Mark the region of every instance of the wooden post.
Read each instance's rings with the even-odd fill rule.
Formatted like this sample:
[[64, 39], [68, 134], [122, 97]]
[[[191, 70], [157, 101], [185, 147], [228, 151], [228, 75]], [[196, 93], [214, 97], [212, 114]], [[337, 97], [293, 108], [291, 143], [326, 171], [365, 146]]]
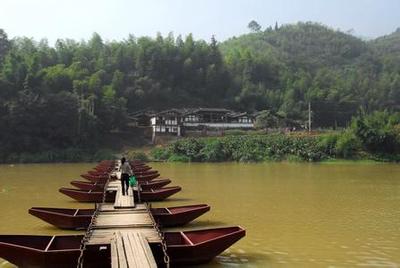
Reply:
[[310, 134], [311, 131], [311, 102], [309, 102], [308, 105], [308, 130]]

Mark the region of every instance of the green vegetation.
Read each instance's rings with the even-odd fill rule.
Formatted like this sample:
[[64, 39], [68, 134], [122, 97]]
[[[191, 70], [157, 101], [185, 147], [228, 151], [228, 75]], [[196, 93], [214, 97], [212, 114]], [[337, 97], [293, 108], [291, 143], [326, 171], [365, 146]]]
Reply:
[[131, 151], [126, 151], [123, 155], [128, 159], [135, 159], [140, 160], [146, 162], [150, 161], [149, 160], [148, 156], [144, 152], [136, 150], [129, 150]]
[[319, 161], [333, 159], [370, 159], [380, 161], [400, 161], [400, 114], [390, 114], [386, 112], [376, 112], [370, 115], [364, 115], [354, 118], [350, 127], [344, 131], [313, 136], [302, 133], [298, 135], [275, 134], [263, 135], [235, 135], [217, 138], [185, 139], [179, 140], [163, 148], [157, 147], [150, 153], [155, 160], [174, 161], [214, 162], [227, 161], [252, 162], [285, 160], [292, 161]]
[[[304, 122], [307, 118], [308, 102], [313, 108], [313, 127], [346, 127], [360, 108], [368, 113], [385, 109], [390, 113], [398, 111], [400, 96], [400, 63], [399, 30], [390, 35], [366, 42], [354, 36], [314, 23], [302, 23], [265, 28], [253, 20], [249, 25], [250, 33], [219, 43], [213, 38], [208, 42], [193, 39], [192, 35], [175, 37], [171, 34], [165, 37], [159, 35], [155, 38], [129, 36], [126, 40], [105, 42], [96, 32], [89, 41], [58, 40], [53, 48], [45, 40], [37, 41], [25, 37], [9, 39], [5, 31], [0, 29], [0, 141], [1, 161], [31, 159], [23, 155], [45, 155], [49, 152], [60, 152], [74, 149], [89, 152], [98, 150], [105, 135], [112, 130], [122, 130], [126, 128], [128, 113], [146, 108], [159, 110], [175, 107], [222, 107], [251, 112], [265, 110], [257, 124], [262, 129], [271, 124], [278, 127], [290, 122]], [[396, 154], [397, 148], [390, 149], [398, 137], [392, 131], [390, 122], [375, 134], [365, 133], [365, 126], [355, 123], [358, 130], [337, 138], [337, 143], [321, 155], [313, 156], [314, 150], [310, 149], [305, 153], [295, 152], [303, 159], [319, 159], [334, 153], [347, 158], [356, 153], [358, 145], [352, 142], [355, 136], [365, 151], [370, 151], [375, 155], [389, 153]], [[198, 145], [204, 152], [197, 152], [197, 147], [190, 149], [201, 155], [187, 155], [190, 161], [202, 161], [206, 159], [217, 161], [223, 159], [260, 161], [265, 158], [283, 158], [286, 153], [270, 154], [263, 152], [255, 159], [244, 152], [226, 151], [214, 155], [214, 151], [231, 143], [223, 140], [223, 144]], [[262, 151], [256, 144], [260, 143], [270, 144], [269, 139], [280, 142], [287, 139], [253, 137], [247, 147]], [[52, 156], [34, 156], [39, 159], [60, 159]], [[370, 137], [379, 134], [385, 135], [383, 139]], [[307, 139], [293, 143], [315, 142]], [[369, 126], [375, 122], [364, 122]]]

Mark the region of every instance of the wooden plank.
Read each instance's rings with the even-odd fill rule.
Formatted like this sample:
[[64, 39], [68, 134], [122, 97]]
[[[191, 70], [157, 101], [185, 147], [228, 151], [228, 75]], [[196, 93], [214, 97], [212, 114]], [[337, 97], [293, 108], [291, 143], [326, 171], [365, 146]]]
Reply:
[[76, 209], [76, 210], [73, 216], [76, 216], [78, 214], [79, 210], [80, 209]]
[[117, 245], [118, 259], [119, 267], [123, 268], [127, 268], [128, 266], [127, 260], [126, 258], [124, 245], [122, 240], [120, 236], [120, 235], [117, 234], [116, 239]]
[[118, 254], [116, 238], [113, 238], [111, 242], [111, 267], [114, 268], [119, 268], [119, 258]]
[[121, 208], [117, 209], [114, 208], [114, 204], [108, 203], [101, 203], [103, 204], [98, 204], [99, 208], [99, 211], [102, 213], [126, 213], [126, 211], [133, 211], [131, 212], [138, 211], [146, 211], [147, 209], [147, 205], [145, 204], [135, 204], [135, 208], [129, 208], [125, 209]]
[[124, 244], [127, 262], [129, 267], [149, 267], [154, 268], [152, 267], [157, 267], [155, 260], [149, 245], [147, 241], [144, 236], [140, 233], [135, 231], [136, 232], [121, 232]]
[[150, 243], [161, 243], [161, 239], [158, 234], [156, 230], [152, 227], [129, 227], [121, 229], [122, 228], [115, 228], [111, 227], [107, 229], [94, 229], [87, 243], [87, 244], [92, 245], [105, 244], [109, 244], [114, 237], [116, 232], [121, 231], [136, 231], [142, 233]]
[[122, 189], [121, 185], [119, 185], [115, 199], [114, 208], [118, 209], [123, 208], [131, 208], [135, 207], [135, 204], [133, 196], [133, 192], [130, 186], [128, 190], [128, 195], [122, 195]]
[[149, 265], [149, 267], [156, 268], [157, 266], [154, 256], [152, 253], [150, 246], [147, 240], [143, 234], [142, 233], [138, 233], [136, 234], [139, 238], [139, 244], [145, 253], [146, 260]]
[[183, 238], [191, 245], [193, 245], [193, 242], [187, 237], [185, 233], [181, 232], [180, 232]]
[[171, 211], [167, 208], [164, 209], [170, 214], [172, 214]]

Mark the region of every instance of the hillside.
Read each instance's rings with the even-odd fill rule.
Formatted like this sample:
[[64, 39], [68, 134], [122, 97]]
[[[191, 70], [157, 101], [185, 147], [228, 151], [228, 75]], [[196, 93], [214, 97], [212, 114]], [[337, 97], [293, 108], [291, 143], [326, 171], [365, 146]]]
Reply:
[[158, 110], [183, 107], [222, 107], [245, 111], [269, 110], [280, 118], [303, 121], [307, 119], [308, 102], [311, 106], [314, 127], [346, 126], [360, 107], [366, 111], [387, 109], [395, 112], [400, 109], [400, 73], [399, 32], [367, 42], [353, 36], [316, 23], [307, 22], [281, 26], [247, 34], [219, 43], [213, 37], [209, 42], [193, 39], [192, 35], [175, 37], [171, 34], [165, 37], [159, 35], [155, 38], [130, 36], [122, 41], [104, 42], [96, 32], [89, 41], [58, 40], [53, 48], [44, 40], [37, 41], [24, 37], [9, 39], [5, 31], [0, 29], [0, 160], [13, 153], [49, 151], [73, 147], [98, 148], [105, 135], [111, 131], [125, 129], [129, 113], [144, 109]]
[[385, 54], [395, 54], [398, 56], [400, 53], [400, 29], [399, 27], [396, 31], [388, 35], [383, 36], [375, 39], [369, 42], [369, 45], [379, 53], [384, 55]]
[[336, 31], [319, 24], [308, 22], [281, 26], [275, 30], [269, 28], [263, 32], [252, 33], [228, 40], [221, 45], [221, 49], [224, 54], [228, 54], [237, 49], [249, 49], [258, 56], [263, 56], [270, 55], [284, 62], [294, 68], [306, 68], [312, 70], [326, 66], [336, 67], [350, 64], [367, 50], [367, 46], [365, 42], [351, 35]]
[[313, 103], [317, 126], [331, 126], [335, 124], [345, 125], [360, 106], [367, 110], [384, 109], [397, 109], [399, 105], [400, 86], [399, 81], [400, 59], [396, 55], [399, 44], [397, 33], [368, 42], [353, 36], [316, 23], [308, 22], [281, 26], [275, 29], [269, 28], [264, 31], [255, 32], [230, 39], [220, 45], [225, 60], [235, 78], [237, 93], [236, 101], [250, 105], [257, 109], [267, 108], [296, 119], [305, 118], [305, 113], [309, 100]]

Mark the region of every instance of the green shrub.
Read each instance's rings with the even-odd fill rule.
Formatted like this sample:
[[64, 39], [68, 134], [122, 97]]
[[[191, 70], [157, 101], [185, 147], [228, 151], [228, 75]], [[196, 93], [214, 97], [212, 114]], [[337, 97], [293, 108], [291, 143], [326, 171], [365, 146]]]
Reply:
[[172, 155], [168, 158], [169, 163], [170, 162], [190, 162], [190, 158], [186, 156], [182, 155], [178, 155], [174, 154]]
[[171, 155], [171, 153], [169, 149], [167, 148], [158, 148], [158, 147], [151, 150], [150, 154], [153, 159], [158, 160], [168, 160], [168, 159]]
[[320, 149], [322, 151], [328, 155], [330, 156], [334, 156], [336, 153], [336, 145], [338, 138], [340, 134], [332, 133], [334, 134], [327, 134], [320, 137], [318, 142], [318, 146]]
[[143, 152], [141, 151], [129, 151], [125, 153], [128, 159], [132, 159], [139, 160], [146, 162], [150, 161], [149, 160], [148, 156]]
[[223, 146], [220, 140], [212, 140], [206, 143], [205, 143], [204, 147], [200, 150], [199, 154], [200, 154], [201, 161], [208, 162], [217, 162], [224, 161], [226, 158], [225, 153], [223, 149]]
[[345, 158], [352, 158], [357, 150], [359, 150], [361, 145], [360, 146], [360, 142], [358, 139], [351, 130], [346, 130], [338, 137], [335, 148], [336, 154], [337, 156]]
[[303, 162], [304, 160], [301, 156], [297, 155], [288, 154], [290, 155], [286, 155], [286, 160], [290, 162]]
[[98, 150], [93, 156], [90, 160], [95, 161], [99, 161], [107, 159], [115, 159], [116, 157], [115, 153], [111, 150], [105, 149], [101, 149], [103, 150]]
[[375, 112], [371, 114], [367, 115], [362, 115], [358, 117], [353, 119], [351, 127], [352, 130], [361, 142], [363, 147], [368, 151], [373, 153], [382, 154], [392, 154], [400, 152], [400, 144], [398, 136], [397, 126], [400, 122], [398, 114], [390, 114], [386, 111], [381, 112]]
[[304, 161], [318, 161], [327, 158], [328, 155], [323, 151], [321, 151], [318, 138], [302, 136], [300, 137], [294, 137], [281, 134], [273, 134], [269, 135], [253, 135], [229, 136], [216, 138], [186, 139], [179, 140], [166, 147], [152, 150], [152, 156], [157, 159], [172, 159], [177, 162], [184, 156], [183, 161], [213, 162], [224, 161], [253, 162], [287, 159], [288, 154], [290, 159], [296, 159]]

